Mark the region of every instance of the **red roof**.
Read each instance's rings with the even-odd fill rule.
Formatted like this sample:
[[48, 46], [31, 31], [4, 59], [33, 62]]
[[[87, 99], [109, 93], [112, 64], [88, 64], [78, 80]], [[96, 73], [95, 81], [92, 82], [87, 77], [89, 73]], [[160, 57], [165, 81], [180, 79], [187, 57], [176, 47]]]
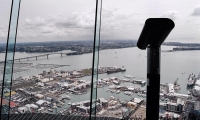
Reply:
[[[8, 105], [8, 100], [4, 99], [2, 101], [2, 105]], [[0, 102], [1, 104], [1, 100], [0, 98]]]
[[11, 101], [10, 103], [10, 107], [16, 107], [18, 105], [16, 103]]

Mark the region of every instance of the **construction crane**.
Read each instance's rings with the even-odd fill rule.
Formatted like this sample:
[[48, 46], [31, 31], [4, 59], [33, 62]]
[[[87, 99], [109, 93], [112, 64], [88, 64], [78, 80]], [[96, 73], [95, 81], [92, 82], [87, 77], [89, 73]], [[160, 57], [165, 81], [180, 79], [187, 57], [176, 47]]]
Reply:
[[178, 78], [174, 81], [174, 85], [177, 86], [178, 84]]

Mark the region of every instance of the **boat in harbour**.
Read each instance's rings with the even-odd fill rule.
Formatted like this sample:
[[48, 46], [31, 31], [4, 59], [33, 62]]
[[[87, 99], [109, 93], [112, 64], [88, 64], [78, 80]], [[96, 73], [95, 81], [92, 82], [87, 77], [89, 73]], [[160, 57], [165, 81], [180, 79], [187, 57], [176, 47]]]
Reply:
[[130, 75], [126, 75], [123, 77], [128, 78], [132, 78], [134, 77]]
[[62, 99], [65, 99], [70, 100], [71, 99], [70, 96], [66, 95], [64, 95], [63, 94]]
[[120, 92], [120, 90], [118, 90], [117, 89], [116, 94], [119, 94]]
[[69, 102], [68, 105], [71, 105], [71, 102]]
[[144, 97], [146, 97], [146, 94], [143, 93], [141, 96]]
[[120, 68], [117, 68], [119, 69], [109, 70], [108, 69], [107, 74], [110, 74], [120, 72], [125, 72], [127, 70], [123, 68], [124, 69]]
[[143, 95], [139, 92], [136, 94], [139, 96]]
[[126, 91], [123, 93], [127, 95], [128, 93], [128, 91]]
[[146, 83], [146, 81], [142, 80], [133, 79], [132, 82], [134, 84], [138, 84], [145, 85]]
[[55, 105], [51, 108], [57, 108], [57, 106]]
[[193, 72], [192, 74], [190, 74], [187, 82], [187, 86], [190, 87], [194, 85], [195, 81], [195, 76]]
[[48, 109], [49, 112], [53, 112], [53, 110], [52, 109]]
[[62, 105], [60, 104], [58, 104], [57, 107], [62, 107]]

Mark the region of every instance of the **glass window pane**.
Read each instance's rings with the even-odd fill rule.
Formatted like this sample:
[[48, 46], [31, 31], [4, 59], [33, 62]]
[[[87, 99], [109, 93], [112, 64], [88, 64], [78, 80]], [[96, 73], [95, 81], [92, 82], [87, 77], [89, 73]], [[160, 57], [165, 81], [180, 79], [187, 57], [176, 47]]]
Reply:
[[[92, 71], [93, 46], [94, 42], [95, 14], [96, 1], [87, 0], [83, 1], [76, 0], [70, 1], [63, 0], [59, 1], [53, 0], [31, 0], [27, 1], [25, 0], [21, 2], [20, 19], [19, 17], [18, 33], [15, 56], [15, 62], [14, 66], [12, 90], [16, 92], [16, 94], [12, 94], [11, 100], [18, 104], [18, 106], [12, 109], [11, 114], [38, 113], [47, 113], [52, 114], [52, 119], [59, 117], [53, 114], [60, 115], [61, 118], [71, 119], [72, 117], [83, 116], [89, 116], [90, 110], [90, 102]], [[45, 114], [44, 116], [37, 116], [37, 120], [46, 117]]]
[[[15, 47], [16, 35], [18, 19], [19, 8], [20, 4], [20, 0], [14, 0], [13, 2], [12, 0], [11, 9], [10, 20], [8, 32], [8, 37], [7, 39], [5, 59], [3, 70], [4, 71], [3, 76], [2, 86], [1, 91], [1, 109], [2, 119], [8, 119], [8, 116], [5, 114], [9, 114], [10, 110], [9, 112], [10, 108], [9, 108], [11, 105], [10, 99], [12, 80], [12, 73], [13, 67], [14, 51]], [[5, 4], [9, 4], [4, 2], [3, 2]]]
[[11, 6], [11, 2], [13, 1], [9, 0], [5, 1], [4, 0], [0, 0], [0, 16], [1, 14], [0, 21], [0, 25], [1, 23], [0, 28], [0, 62], [1, 60], [0, 65], [0, 72], [1, 70], [0, 75], [0, 95], [1, 97], [2, 89], [2, 85], [3, 77], [4, 67], [5, 55], [6, 47], [7, 37], [9, 22], [10, 12]]
[[[99, 58], [99, 66], [104, 74], [99, 73], [98, 92], [98, 97], [102, 101], [104, 101], [104, 110], [97, 115], [103, 117], [109, 117], [121, 119], [122, 118], [136, 118], [134, 117], [141, 118], [139, 117], [145, 118], [146, 114], [145, 104], [146, 96], [146, 51], [142, 51], [136, 48], [136, 41], [133, 40], [133, 34], [137, 34], [131, 31], [137, 27], [133, 21], [135, 19], [132, 15], [134, 11], [127, 11], [125, 6], [129, 5], [130, 1], [117, 1], [103, 1], [102, 6], [102, 17], [101, 38]], [[111, 4], [115, 2], [117, 4]]]
[[[98, 88], [98, 97], [105, 97], [106, 95], [109, 101], [111, 96], [117, 99], [121, 99], [127, 106], [118, 108], [119, 109], [108, 110], [112, 108], [112, 104], [110, 102], [105, 108], [107, 111], [98, 116], [107, 116], [116, 117], [117, 112], [122, 113], [123, 109], [127, 109], [130, 118], [145, 118], [146, 116], [146, 96], [146, 85], [142, 86], [137, 84], [139, 80], [147, 82], [146, 80], [147, 58], [147, 54], [146, 50], [142, 51], [137, 48], [136, 44], [143, 27], [146, 19], [151, 18], [171, 18], [175, 23], [175, 27], [161, 47], [161, 82], [160, 111], [159, 116], [163, 118], [166, 117], [181, 117], [179, 118], [188, 117], [190, 111], [191, 112], [198, 116], [199, 107], [193, 107], [199, 105], [194, 96], [199, 97], [199, 89], [197, 80], [199, 76], [199, 63], [196, 61], [199, 61], [199, 37], [200, 39], [199, 30], [199, 3], [197, 0], [190, 2], [186, 0], [182, 1], [171, 1], [173, 0], [163, 1], [156, 0], [150, 1], [111, 0], [107, 1], [103, 1], [101, 36], [101, 50], [99, 54], [100, 59], [99, 66], [106, 67], [113, 67], [111, 74], [100, 74], [99, 77], [100, 80]], [[131, 108], [129, 104], [138, 98], [144, 100], [143, 105], [137, 104], [135, 105], [141, 107]], [[125, 72], [117, 72], [116, 68], [120, 68], [124, 66], [126, 70]], [[191, 84], [196, 83], [195, 87], [186, 87]], [[118, 114], [118, 118], [122, 117], [122, 114]], [[188, 99], [195, 102], [186, 102]], [[197, 110], [193, 112], [192, 107]], [[187, 110], [183, 112], [185, 106]], [[116, 81], [111, 79], [115, 77]], [[191, 95], [188, 96], [188, 90]], [[121, 105], [123, 105], [122, 103], [117, 102]], [[187, 81], [189, 76], [189, 82]], [[104, 81], [108, 80], [108, 82]]]
[[[95, 110], [91, 113], [95, 118], [97, 114], [96, 113], [100, 111], [101, 111], [101, 104], [99, 100], [98, 102], [97, 94], [97, 90], [98, 76], [99, 66], [98, 68], [99, 62], [99, 51], [100, 45], [99, 47], [100, 39], [100, 34], [101, 24], [101, 20], [102, 4], [102, 0], [97, 0], [96, 16], [95, 25], [96, 28], [95, 29], [94, 38], [95, 36], [94, 43], [95, 41], [94, 45], [93, 62], [93, 81], [92, 81], [93, 86], [92, 90], [93, 88], [92, 95], [92, 104], [95, 104]], [[92, 118], [93, 117], [89, 118], [92, 119]]]

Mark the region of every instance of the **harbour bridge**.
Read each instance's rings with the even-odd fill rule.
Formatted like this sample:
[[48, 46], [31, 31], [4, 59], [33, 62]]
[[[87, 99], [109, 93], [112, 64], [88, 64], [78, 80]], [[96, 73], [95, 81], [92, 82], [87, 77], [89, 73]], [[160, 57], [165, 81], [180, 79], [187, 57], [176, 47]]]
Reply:
[[[35, 59], [36, 60], [40, 57], [45, 57], [45, 55], [48, 60], [50, 55], [60, 54], [62, 58], [63, 56], [64, 55], [68, 53], [47, 53], [49, 54], [45, 54], [33, 56], [28, 57], [18, 58], [14, 59], [14, 61], [19, 61], [20, 62], [22, 60], [27, 60], [27, 61], [31, 59]], [[0, 63], [4, 63], [4, 61], [0, 61]]]

